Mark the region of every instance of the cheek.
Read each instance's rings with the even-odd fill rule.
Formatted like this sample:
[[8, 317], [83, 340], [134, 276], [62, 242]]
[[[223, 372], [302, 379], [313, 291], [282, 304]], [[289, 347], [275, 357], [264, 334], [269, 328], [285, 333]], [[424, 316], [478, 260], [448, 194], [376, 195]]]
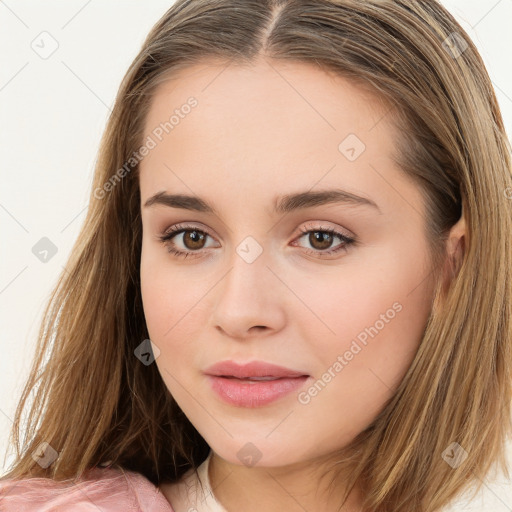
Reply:
[[154, 244], [149, 240], [143, 239], [140, 269], [141, 291], [144, 313], [149, 333], [155, 341], [164, 339], [172, 335], [173, 326], [177, 323], [180, 317], [184, 316], [187, 305], [196, 288], [186, 281], [179, 269], [175, 266], [171, 268], [170, 257], [165, 248]]
[[141, 284], [141, 293], [144, 313], [151, 340], [162, 337], [160, 333], [165, 329], [164, 325], [167, 321], [165, 312], [172, 308], [172, 294], [168, 293], [168, 289], [162, 275], [160, 264], [153, 255], [143, 247], [141, 258], [140, 276]]
[[[145, 252], [143, 247], [141, 258], [141, 290], [144, 314], [150, 339], [161, 350], [156, 362], [163, 379], [168, 388], [175, 397], [179, 397], [183, 385], [190, 384], [191, 368], [198, 368], [197, 357], [204, 352], [204, 347], [198, 347], [196, 341], [201, 339], [201, 330], [205, 324], [204, 298], [212, 284], [204, 280], [190, 281], [190, 270], [181, 270], [175, 266], [171, 267], [165, 249], [161, 254], [157, 251], [149, 250]], [[191, 384], [187, 388], [192, 389]]]
[[[307, 334], [307, 339], [316, 341], [314, 351], [318, 359], [318, 367], [338, 374], [344, 374], [351, 387], [363, 390], [373, 380], [387, 395], [398, 386], [415, 356], [430, 313], [433, 290], [431, 279], [425, 279], [428, 273], [422, 259], [422, 254], [410, 254], [386, 259], [383, 253], [378, 265], [362, 265], [359, 269], [355, 268], [342, 279], [322, 280], [322, 286], [311, 286], [308, 291], [298, 292], [308, 297], [308, 306], [318, 319], [308, 315], [300, 315], [301, 331]], [[333, 365], [341, 360], [343, 369], [337, 372], [333, 369]], [[406, 263], [414, 260], [415, 265]]]
[[158, 348], [160, 352], [155, 361], [159, 372], [168, 390], [179, 403], [187, 398], [180, 395], [182, 387], [190, 388], [187, 379], [187, 373], [183, 370], [190, 366], [190, 359], [192, 355], [193, 343], [185, 340], [194, 339], [183, 332], [183, 326], [191, 325], [179, 320], [186, 314], [184, 301], [180, 297], [174, 278], [172, 282], [156, 267], [148, 267], [141, 263], [141, 289], [145, 319], [150, 339]]
[[337, 443], [341, 432], [345, 441], [350, 440], [370, 424], [393, 395], [406, 373], [417, 351], [430, 311], [429, 297], [432, 290], [426, 281], [418, 286], [417, 272], [413, 269], [405, 274], [403, 265], [397, 264], [386, 267], [386, 272], [354, 274], [341, 285], [324, 287], [322, 294], [317, 291], [309, 295], [309, 304], [316, 308], [318, 315], [329, 327], [321, 330], [326, 334], [319, 336], [318, 322], [302, 322], [301, 330], [308, 333], [308, 339], [314, 341], [313, 351], [318, 362], [312, 385], [299, 398], [299, 403], [303, 404], [303, 416], [313, 426], [320, 414], [324, 419], [324, 437], [321, 444], [328, 450]]

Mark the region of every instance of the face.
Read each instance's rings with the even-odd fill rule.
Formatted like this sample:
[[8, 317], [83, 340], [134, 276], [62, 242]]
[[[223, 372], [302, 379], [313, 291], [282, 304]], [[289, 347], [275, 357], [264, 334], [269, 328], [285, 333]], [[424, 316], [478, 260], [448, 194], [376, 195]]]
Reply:
[[[258, 62], [253, 67], [208, 63], [193, 66], [158, 87], [146, 120], [144, 138], [151, 147], [139, 166], [143, 231], [141, 285], [145, 317], [152, 342], [158, 349], [156, 364], [171, 395], [217, 455], [238, 465], [246, 454], [258, 458], [258, 465], [280, 466], [325, 456], [344, 446], [371, 423], [392, 396], [414, 358], [430, 312], [433, 284], [425, 230], [424, 203], [419, 188], [394, 165], [392, 158], [397, 134], [387, 122], [385, 108], [350, 82], [304, 64]], [[241, 364], [256, 361], [275, 364], [297, 372], [306, 377], [281, 379], [258, 383], [205, 375], [211, 365], [227, 359]], [[165, 195], [193, 196], [203, 201], [183, 201]]]

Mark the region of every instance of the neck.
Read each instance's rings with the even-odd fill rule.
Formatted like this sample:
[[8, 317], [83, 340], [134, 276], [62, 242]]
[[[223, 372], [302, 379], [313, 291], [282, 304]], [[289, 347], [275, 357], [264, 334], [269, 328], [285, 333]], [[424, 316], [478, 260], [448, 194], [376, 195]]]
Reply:
[[305, 512], [362, 512], [362, 496], [359, 486], [355, 485], [344, 502], [344, 497], [347, 491], [342, 482], [329, 492], [325, 479], [322, 480], [321, 471], [326, 469], [325, 463], [307, 461], [286, 466], [276, 467], [249, 467], [228, 462], [212, 452], [208, 473], [212, 489], [216, 498], [228, 512], [239, 510], [246, 512], [258, 512], [262, 510], [269, 512]]

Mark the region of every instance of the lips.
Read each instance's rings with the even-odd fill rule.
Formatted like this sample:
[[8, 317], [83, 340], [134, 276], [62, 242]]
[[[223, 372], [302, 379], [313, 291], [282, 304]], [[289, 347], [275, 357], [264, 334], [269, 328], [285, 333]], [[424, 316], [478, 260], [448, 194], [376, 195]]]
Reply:
[[262, 407], [280, 399], [303, 387], [312, 378], [305, 372], [296, 370], [261, 361], [253, 361], [242, 365], [229, 360], [217, 363], [210, 367], [204, 372], [212, 389], [220, 399], [233, 406], [249, 408]]
[[259, 381], [310, 376], [305, 372], [299, 371], [265, 362], [261, 361], [255, 361], [244, 364], [239, 364], [233, 361], [222, 361], [211, 366], [204, 372], [208, 375], [229, 378], [245, 379], [250, 380]]

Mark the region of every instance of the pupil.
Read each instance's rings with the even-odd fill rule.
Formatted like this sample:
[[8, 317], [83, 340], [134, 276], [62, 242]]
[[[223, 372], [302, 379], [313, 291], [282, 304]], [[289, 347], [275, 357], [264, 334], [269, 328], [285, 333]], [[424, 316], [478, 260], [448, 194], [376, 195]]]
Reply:
[[318, 232], [313, 232], [310, 236], [310, 242], [315, 248], [315, 243], [316, 245], [319, 241], [321, 246], [316, 248], [323, 249], [327, 248], [331, 245], [331, 241], [332, 235], [328, 233]]
[[186, 235], [185, 240], [188, 236], [192, 241], [192, 248], [199, 248], [194, 245], [194, 244], [201, 243], [202, 239], [204, 239], [204, 234], [200, 233], [196, 231], [191, 231]]

